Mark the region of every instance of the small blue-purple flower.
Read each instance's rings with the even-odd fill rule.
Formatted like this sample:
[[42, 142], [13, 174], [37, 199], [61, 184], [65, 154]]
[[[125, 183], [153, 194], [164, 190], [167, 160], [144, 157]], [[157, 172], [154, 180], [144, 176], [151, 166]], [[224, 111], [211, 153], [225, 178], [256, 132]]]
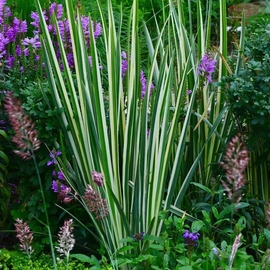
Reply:
[[186, 230], [184, 234], [183, 233], [183, 237], [185, 241], [185, 242], [189, 247], [193, 247], [198, 245], [197, 240], [198, 240], [200, 235], [199, 233], [193, 233], [188, 231], [190, 230]]
[[201, 61], [197, 70], [197, 73], [202, 76], [205, 77], [208, 82], [211, 83], [213, 82], [212, 78], [212, 74], [214, 73], [216, 66], [216, 60], [211, 58], [210, 54], [205, 54]]
[[137, 233], [132, 236], [132, 238], [136, 241], [140, 241], [144, 239], [145, 232], [139, 232], [141, 233]]
[[50, 158], [52, 159], [47, 162], [47, 166], [50, 166], [54, 164], [58, 164], [57, 163], [56, 157], [60, 156], [62, 154], [60, 150], [55, 151], [56, 150], [50, 151], [49, 157], [50, 155]]

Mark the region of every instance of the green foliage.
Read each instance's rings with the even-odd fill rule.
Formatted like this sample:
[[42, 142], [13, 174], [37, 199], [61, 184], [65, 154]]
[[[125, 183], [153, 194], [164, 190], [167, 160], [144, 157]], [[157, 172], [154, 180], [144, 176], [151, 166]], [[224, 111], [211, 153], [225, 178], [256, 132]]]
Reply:
[[[178, 218], [179, 217], [169, 215], [165, 212], [161, 212], [159, 217], [164, 222], [164, 231], [160, 236], [146, 235], [144, 237], [140, 242], [136, 241], [132, 238], [123, 239], [122, 241], [129, 244], [125, 247], [130, 251], [128, 254], [124, 253], [124, 249], [120, 249], [118, 252], [118, 261], [120, 265], [129, 265], [133, 269], [211, 269], [228, 269], [228, 263], [231, 255], [234, 238], [230, 238], [230, 234], [224, 234], [222, 242], [218, 245], [213, 242], [202, 229], [201, 225], [196, 221], [189, 225], [187, 224], [186, 217]], [[233, 264], [233, 269], [268, 269], [261, 266], [265, 264], [263, 255], [260, 263], [254, 262], [254, 258], [248, 254], [245, 248], [241, 247], [237, 252]], [[200, 231], [201, 234], [197, 245], [191, 247], [184, 241], [183, 234], [187, 228], [194, 233]], [[138, 248], [140, 244], [144, 247], [140, 252]], [[239, 232], [235, 231], [236, 234], [231, 236], [236, 236]]]
[[253, 197], [244, 190], [243, 191], [244, 195], [240, 203], [236, 204], [229, 203], [226, 193], [223, 189], [219, 189], [219, 185], [213, 184], [211, 190], [208, 188], [197, 183], [192, 183], [200, 188], [192, 206], [193, 211], [191, 213], [199, 220], [193, 222], [191, 228], [198, 228], [203, 234], [206, 237], [213, 241], [217, 247], [222, 246], [224, 242], [231, 243], [233, 237], [241, 233], [243, 236], [244, 242], [246, 246], [247, 254], [252, 255], [256, 262], [262, 262], [268, 251], [269, 245], [270, 243], [267, 235], [269, 231], [265, 229], [267, 225], [265, 221], [267, 216], [264, 212], [264, 201], [259, 200], [255, 197]]
[[[16, 74], [16, 70], [12, 70], [7, 74], [3, 74], [3, 80], [0, 89], [2, 92], [7, 91], [12, 91], [17, 98], [22, 102], [22, 106], [25, 112], [33, 121], [38, 132], [39, 141], [46, 143], [41, 145], [41, 147], [36, 153], [36, 158], [39, 166], [39, 170], [44, 185], [44, 189], [46, 193], [48, 211], [52, 221], [51, 224], [53, 232], [58, 228], [58, 217], [61, 212], [54, 204], [57, 196], [51, 192], [52, 168], [47, 167], [46, 164], [49, 159], [49, 152], [48, 148], [54, 148], [56, 138], [55, 134], [60, 135], [57, 118], [61, 111], [53, 108], [48, 107], [46, 102], [42, 94], [41, 86], [44, 92], [49, 93], [49, 89], [46, 81], [38, 83], [35, 78], [37, 73], [31, 74], [27, 69], [25, 73]], [[17, 146], [12, 143], [13, 132], [10, 128], [6, 114], [2, 111], [1, 118], [7, 122], [6, 126], [8, 139], [1, 145], [8, 158], [12, 160], [7, 169], [7, 173], [6, 180], [1, 189], [1, 205], [7, 207], [8, 202], [10, 204], [9, 211], [5, 207], [6, 214], [2, 217], [6, 219], [5, 225], [5, 229], [11, 229], [15, 218], [22, 218], [26, 220], [30, 219], [33, 227], [39, 232], [44, 232], [36, 218], [44, 222], [44, 211], [43, 207], [40, 203], [42, 200], [37, 177], [36, 171], [33, 165], [33, 161], [23, 161], [13, 153]], [[4, 102], [4, 95], [1, 95], [1, 102]], [[36, 250], [41, 250], [41, 248], [36, 248]], [[40, 239], [45, 238], [40, 236]]]
[[[38, 256], [33, 256], [32, 260], [29, 260], [28, 257], [20, 252], [16, 251], [9, 251], [5, 249], [1, 249], [0, 252], [0, 269], [7, 270], [11, 269], [18, 270], [22, 269], [27, 270], [49, 270], [53, 269], [53, 263], [50, 257], [46, 255], [42, 254]], [[57, 269], [60, 270], [70, 270], [74, 269], [83, 270], [90, 269], [85, 266], [85, 265], [81, 263], [77, 260], [70, 260], [68, 268], [62, 260], [59, 260], [57, 264]]]
[[7, 167], [9, 161], [8, 157], [4, 151], [3, 152], [4, 148], [3, 146], [6, 142], [7, 137], [6, 133], [2, 130], [0, 130], [0, 180], [0, 217], [1, 215], [0, 224], [0, 229], [3, 225], [8, 215], [8, 208], [10, 197], [10, 190], [8, 186], [6, 181]]
[[[207, 81], [204, 85], [197, 71], [197, 66], [200, 60], [207, 52], [206, 42], [210, 27], [204, 28], [199, 2], [197, 8], [200, 34], [198, 38], [199, 52], [195, 50], [194, 38], [187, 35], [181, 16], [182, 2], [176, 8], [172, 1], [168, 1], [169, 13], [163, 19], [162, 27], [156, 26], [157, 37], [144, 23], [143, 27], [149, 56], [143, 64], [140, 48], [139, 20], [138, 1], [134, 1], [126, 35], [129, 42], [122, 45], [122, 27], [116, 27], [114, 12], [110, 2], [104, 14], [104, 6], [97, 0], [103, 29], [103, 43], [106, 51], [105, 59], [100, 57], [98, 45], [91, 39], [91, 49], [92, 65], [88, 61], [88, 52], [85, 47], [85, 42], [80, 23], [75, 20], [72, 4], [67, 2], [67, 13], [70, 24], [72, 44], [76, 68], [74, 75], [67, 66], [67, 57], [60, 37], [58, 37], [64, 65], [64, 73], [60, 69], [51, 38], [48, 32], [44, 18], [40, 20], [45, 44], [43, 48], [47, 77], [52, 93], [52, 106], [64, 110], [59, 119], [64, 137], [74, 158], [74, 168], [69, 170], [62, 166], [63, 162], [59, 160], [60, 169], [64, 172], [67, 181], [88, 213], [97, 231], [96, 237], [105, 247], [112, 261], [114, 261], [115, 251], [125, 245], [118, 240], [143, 231], [160, 235], [162, 223], [157, 218], [160, 209], [169, 209], [174, 206], [178, 215], [182, 215], [181, 206], [192, 178], [197, 177], [196, 172], [198, 166], [205, 174], [206, 183], [211, 178], [211, 172], [208, 165], [220, 158], [216, 154], [223, 143], [223, 135], [228, 133], [231, 124], [224, 101], [224, 94], [216, 91]], [[102, 221], [96, 220], [85, 204], [83, 195], [88, 184], [101, 194], [108, 204], [108, 217]], [[148, 76], [147, 95], [143, 98], [141, 92], [140, 73], [144, 68]], [[104, 187], [97, 188], [93, 182], [92, 171], [101, 172], [104, 176]], [[126, 49], [128, 68], [125, 78], [122, 77], [122, 49]], [[223, 28], [221, 51], [226, 56], [226, 32]], [[226, 23], [226, 9], [223, 4], [221, 21]], [[225, 66], [221, 61], [219, 73], [226, 74]], [[206, 116], [209, 105], [212, 109], [208, 120]], [[150, 96], [151, 81], [156, 88]], [[192, 89], [192, 94], [187, 98], [187, 89]], [[195, 102], [200, 91], [200, 102]], [[99, 69], [101, 65], [106, 67], [105, 71]], [[41, 7], [38, 14], [42, 16]]]
[[269, 87], [270, 73], [269, 64], [270, 60], [269, 53], [270, 37], [269, 39], [270, 28], [270, 24], [266, 24], [262, 27], [258, 27], [254, 32], [249, 34], [245, 42], [245, 46], [242, 57], [246, 58], [241, 69], [238, 72], [222, 79], [222, 89], [226, 92], [228, 100], [236, 119], [238, 122], [239, 129], [248, 136], [249, 148], [254, 149], [260, 146], [264, 147], [269, 145], [270, 103]]

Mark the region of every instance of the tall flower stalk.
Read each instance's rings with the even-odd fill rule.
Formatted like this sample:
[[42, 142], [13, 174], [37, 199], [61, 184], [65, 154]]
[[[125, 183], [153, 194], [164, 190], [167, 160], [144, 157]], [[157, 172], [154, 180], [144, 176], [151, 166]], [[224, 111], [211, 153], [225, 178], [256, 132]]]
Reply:
[[233, 265], [233, 264], [237, 251], [241, 245], [241, 240], [242, 234], [240, 234], [242, 233], [238, 234], [235, 238], [232, 248], [231, 255], [229, 261], [229, 268], [227, 269], [231, 270]]
[[32, 158], [34, 163], [40, 187], [43, 204], [46, 220], [46, 225], [50, 241], [52, 256], [53, 257], [54, 269], [56, 269], [56, 261], [53, 247], [52, 234], [50, 229], [49, 220], [43, 187], [38, 167], [35, 156], [34, 151], [38, 150], [40, 146], [40, 142], [38, 138], [38, 134], [35, 129], [35, 125], [29, 117], [29, 116], [25, 114], [20, 101], [15, 97], [14, 97], [12, 92], [8, 92], [6, 96], [5, 102], [4, 106], [9, 118], [12, 127], [14, 131], [13, 142], [17, 145], [18, 149], [13, 151], [23, 159], [28, 159]]

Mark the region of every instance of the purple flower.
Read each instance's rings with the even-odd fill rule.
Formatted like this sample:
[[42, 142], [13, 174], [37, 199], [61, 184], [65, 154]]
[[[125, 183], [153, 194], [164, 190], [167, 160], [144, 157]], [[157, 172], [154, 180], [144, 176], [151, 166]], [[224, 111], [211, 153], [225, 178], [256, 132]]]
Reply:
[[9, 39], [6, 37], [1, 33], [0, 34], [0, 52], [4, 51], [5, 50], [5, 46], [9, 43]]
[[101, 24], [96, 22], [95, 25], [96, 26], [92, 28], [96, 29], [94, 31], [94, 35], [95, 41], [102, 33], [102, 29]]
[[66, 19], [58, 21], [58, 25], [60, 34], [63, 41], [68, 42], [70, 41], [68, 39], [67, 41], [67, 36], [69, 39], [70, 34], [69, 36], [69, 21]]
[[139, 232], [141, 233], [137, 233], [132, 236], [132, 238], [136, 241], [140, 241], [144, 239], [145, 232]]
[[15, 58], [13, 57], [15, 56], [9, 56], [7, 60], [6, 61], [6, 65], [9, 67], [7, 68], [11, 68], [13, 66]]
[[[30, 23], [33, 26], [38, 30], [34, 30], [34, 32], [33, 30], [34, 34], [38, 34], [40, 31], [40, 20], [39, 16], [37, 12], [31, 12], [31, 15], [30, 16], [34, 21]], [[46, 15], [46, 11], [43, 11], [44, 19], [47, 20], [48, 20], [48, 17]]]
[[214, 73], [216, 65], [216, 60], [211, 58], [209, 54], [205, 54], [201, 61], [197, 70], [197, 73], [202, 76], [206, 78], [206, 80], [210, 83], [212, 83], [212, 74]]
[[19, 45], [17, 45], [15, 51], [18, 57], [19, 55], [19, 58], [22, 54], [21, 46]]
[[57, 162], [56, 157], [60, 156], [62, 154], [60, 150], [55, 151], [56, 150], [50, 151], [49, 157], [50, 155], [50, 158], [52, 159], [47, 162], [47, 166], [51, 166], [53, 164], [57, 164]]
[[193, 247], [198, 245], [197, 243], [197, 239], [198, 241], [200, 234], [198, 233], [193, 233], [188, 231], [190, 230], [186, 230], [184, 234], [183, 233], [183, 237], [187, 246], [189, 247]]
[[26, 33], [27, 31], [27, 24], [25, 20], [23, 21], [22, 21], [19, 19], [15, 17], [14, 16], [13, 23], [13, 28], [17, 35], [17, 33]]
[[26, 38], [22, 41], [22, 45], [30, 47], [28, 46], [32, 46], [32, 48], [36, 49], [41, 48], [41, 45], [40, 40], [38, 35], [36, 35], [32, 38]]
[[192, 92], [192, 90], [187, 90], [187, 93], [185, 94], [190, 95]]
[[59, 192], [58, 181], [54, 180], [52, 182], [52, 187], [50, 188], [54, 191], [52, 192], [58, 193]]
[[54, 3], [51, 4], [49, 8], [49, 13], [51, 18], [54, 12], [55, 13], [58, 20], [59, 19], [62, 17], [63, 13], [63, 9], [62, 4], [58, 4], [54, 2]]
[[58, 179], [61, 180], [65, 180], [65, 178], [64, 174], [60, 171], [58, 171], [57, 176], [58, 174]]
[[6, 125], [6, 121], [4, 120], [0, 120], [0, 129], [6, 131], [7, 129]]
[[[140, 73], [140, 76], [141, 88], [142, 86], [141, 91], [141, 97], [144, 98], [146, 93], [147, 87], [147, 80], [146, 80], [144, 72], [141, 69]], [[150, 97], [152, 93], [152, 90], [154, 87], [153, 83], [152, 85], [151, 83], [150, 92]]]
[[122, 78], [125, 77], [127, 69], [128, 69], [128, 61], [126, 59], [126, 52], [123, 51], [122, 54]]

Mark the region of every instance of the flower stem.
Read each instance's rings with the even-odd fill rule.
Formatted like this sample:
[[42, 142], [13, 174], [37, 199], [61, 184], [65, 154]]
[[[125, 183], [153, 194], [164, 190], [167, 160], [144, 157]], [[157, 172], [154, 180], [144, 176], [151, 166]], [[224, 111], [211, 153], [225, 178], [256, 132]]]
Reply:
[[49, 218], [48, 216], [46, 204], [45, 197], [44, 193], [41, 179], [37, 164], [34, 153], [33, 149], [31, 149], [31, 153], [33, 158], [34, 164], [37, 174], [40, 187], [41, 196], [42, 196], [43, 205], [45, 213], [46, 223], [47, 223], [46, 225], [48, 232], [50, 243], [52, 258], [54, 266], [54, 269], [57, 270], [57, 266], [56, 261], [53, 244], [52, 237], [52, 235], [50, 227]]

